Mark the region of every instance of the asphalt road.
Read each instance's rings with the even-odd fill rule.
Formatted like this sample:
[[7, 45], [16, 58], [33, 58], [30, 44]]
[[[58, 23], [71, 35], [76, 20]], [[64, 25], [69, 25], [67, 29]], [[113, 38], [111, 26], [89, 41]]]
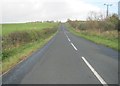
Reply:
[[66, 27], [63, 25], [61, 25], [58, 30], [58, 33], [54, 36], [52, 40], [51, 39], [47, 45], [46, 43], [46, 46], [41, 49], [40, 49], [27, 59], [15, 67], [10, 71], [8, 73], [4, 74], [2, 78], [3, 84], [118, 84], [118, 52], [104, 46], [100, 45], [98, 45], [82, 38], [76, 36], [67, 31]]

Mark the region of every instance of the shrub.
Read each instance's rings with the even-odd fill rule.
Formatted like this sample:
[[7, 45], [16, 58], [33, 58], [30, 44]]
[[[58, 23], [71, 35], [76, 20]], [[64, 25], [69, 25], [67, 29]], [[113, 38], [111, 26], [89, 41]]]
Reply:
[[9, 57], [10, 55], [10, 51], [15, 47], [19, 47], [19, 46], [24, 44], [29, 43], [40, 40], [40, 39], [44, 39], [48, 37], [57, 31], [57, 29], [55, 28], [48, 28], [40, 30], [35, 29], [37, 30], [22, 31], [18, 32], [14, 32], [6, 36], [3, 36], [2, 39], [3, 42], [2, 43], [3, 52], [2, 53], [3, 56], [2, 57], [3, 59], [1, 60], [3, 60]]

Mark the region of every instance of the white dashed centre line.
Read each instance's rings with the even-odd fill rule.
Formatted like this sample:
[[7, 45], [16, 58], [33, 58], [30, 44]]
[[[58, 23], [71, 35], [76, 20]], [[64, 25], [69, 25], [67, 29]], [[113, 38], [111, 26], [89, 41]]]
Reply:
[[[101, 83], [102, 84], [106, 86], [109, 86], [107, 84], [103, 79], [95, 70], [90, 64], [83, 56], [82, 58], [83, 60], [87, 65], [93, 73]], [[72, 42], [71, 43], [71, 44], [76, 51], [78, 50]], [[66, 33], [65, 34], [69, 42], [71, 41], [69, 37], [68, 37]]]
[[[76, 51], [78, 50], [72, 42], [71, 43], [71, 44]], [[69, 37], [68, 37], [66, 33], [65, 34], [69, 42], [71, 41]]]
[[[90, 64], [83, 56], [82, 58], [83, 60], [87, 65], [93, 73], [101, 83], [102, 84], [106, 86], [109, 86], [107, 84], [103, 79], [95, 70]], [[72, 42], [71, 43], [71, 44], [76, 51], [78, 50]], [[69, 42], [71, 41], [69, 37], [68, 37], [66, 33], [65, 34]]]
[[72, 41], [70, 39], [65, 32], [64, 32], [69, 42]]
[[77, 51], [77, 49], [72, 42], [71, 44], [76, 51]]
[[70, 42], [71, 41], [68, 37], [68, 41]]
[[82, 58], [83, 60], [87, 65], [94, 74], [98, 79], [101, 83], [102, 84], [106, 86], [109, 86], [107, 84], [103, 79], [95, 70], [90, 64], [83, 56]]
[[69, 37], [67, 36], [66, 36], [69, 42], [71, 41]]

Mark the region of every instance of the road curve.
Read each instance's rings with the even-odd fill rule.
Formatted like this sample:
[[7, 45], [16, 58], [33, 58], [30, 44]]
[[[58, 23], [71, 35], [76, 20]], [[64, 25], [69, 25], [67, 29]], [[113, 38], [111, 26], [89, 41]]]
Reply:
[[3, 84], [105, 84], [118, 84], [118, 52], [104, 46], [96, 44], [82, 38], [76, 36], [72, 34], [68, 31], [64, 25], [60, 25], [60, 27], [58, 29], [58, 33], [54, 36], [52, 40], [50, 40], [48, 44], [47, 44], [41, 49], [34, 53], [27, 59], [15, 67], [10, 71], [4, 75], [3, 76], [2, 78]]

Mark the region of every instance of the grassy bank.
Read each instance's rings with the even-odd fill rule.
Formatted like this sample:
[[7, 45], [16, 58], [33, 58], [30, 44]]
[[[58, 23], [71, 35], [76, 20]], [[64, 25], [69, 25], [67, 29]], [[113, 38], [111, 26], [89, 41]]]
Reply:
[[[40, 28], [32, 29], [19, 30], [18, 28], [16, 32], [15, 30], [16, 26], [15, 24], [15, 27], [13, 23], [13, 28], [11, 28], [11, 32], [8, 33], [8, 32], [3, 35], [2, 40], [2, 48], [3, 48], [1, 56], [2, 56], [2, 71], [0, 71], [2, 73], [3, 73], [8, 70], [10, 69], [22, 60], [28, 57], [34, 52], [38, 49], [42, 47], [52, 38], [55, 33], [56, 33], [58, 24], [56, 23], [52, 24], [52, 22], [50, 25], [43, 23], [45, 24], [40, 26], [37, 26]], [[43, 26], [47, 27], [45, 28], [43, 28]], [[6, 30], [9, 28], [10, 27], [7, 27]], [[31, 27], [32, 28], [33, 28], [32, 24]], [[33, 27], [37, 27], [36, 25]], [[28, 29], [29, 27], [28, 25], [28, 27], [26, 26]], [[6, 27], [2, 28], [3, 29], [5, 29], [5, 28]], [[40, 25], [42, 23], [38, 24]], [[22, 27], [22, 24], [21, 25]], [[24, 24], [23, 25], [24, 27]]]
[[72, 33], [78, 36], [82, 37], [91, 41], [95, 43], [104, 45], [113, 49], [118, 50], [120, 51], [120, 49], [118, 49], [118, 37], [117, 37], [112, 36], [118, 34], [118, 32], [114, 30], [115, 31], [104, 32], [99, 34], [99, 31], [91, 31], [87, 30], [83, 31], [83, 30], [76, 29], [72, 27], [68, 24], [67, 23], [68, 30]]
[[27, 44], [22, 45], [16, 48], [11, 49], [11, 50], [8, 52], [12, 54], [9, 56], [10, 57], [2, 61], [2, 73], [3, 73], [8, 70], [15, 66], [17, 63], [26, 58], [30, 56], [32, 53], [41, 48], [54, 36], [52, 34], [51, 36], [43, 40], [43, 39], [38, 41]]

